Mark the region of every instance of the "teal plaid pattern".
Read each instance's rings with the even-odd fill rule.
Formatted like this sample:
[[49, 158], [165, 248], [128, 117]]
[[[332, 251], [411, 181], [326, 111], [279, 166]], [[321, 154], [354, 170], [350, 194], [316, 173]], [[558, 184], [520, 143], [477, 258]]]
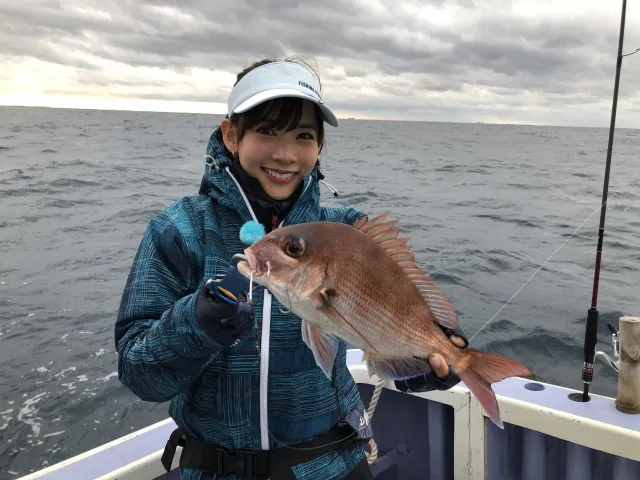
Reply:
[[[254, 296], [258, 328], [245, 334], [237, 346], [225, 350], [205, 333], [195, 314], [195, 302], [198, 289], [207, 279], [227, 272], [232, 256], [246, 248], [239, 240], [239, 230], [251, 215], [234, 181], [224, 169], [229, 163], [218, 129], [211, 136], [206, 153], [216, 161], [207, 167], [198, 194], [181, 198], [149, 222], [127, 278], [115, 326], [115, 343], [118, 354], [118, 380], [142, 400], [152, 402], [170, 402], [169, 412], [176, 424], [201, 441], [233, 448], [260, 449], [260, 354], [258, 349], [262, 315], [263, 292], [260, 288]], [[316, 365], [312, 353], [302, 339], [299, 319], [273, 298], [271, 319], [268, 396], [270, 448], [301, 442], [328, 431], [340, 418], [363, 414], [364, 408], [359, 393], [346, 365], [347, 344], [341, 343], [332, 381]], [[346, 207], [321, 207], [317, 168], [305, 180], [305, 190], [285, 220], [285, 225], [316, 221], [332, 221], [353, 225], [363, 214], [355, 209]], [[298, 479], [305, 480], [343, 479], [363, 457], [364, 451], [360, 448], [330, 453], [293, 469]], [[200, 470], [183, 468], [181, 480], [200, 478]], [[224, 480], [240, 480], [235, 475]]]

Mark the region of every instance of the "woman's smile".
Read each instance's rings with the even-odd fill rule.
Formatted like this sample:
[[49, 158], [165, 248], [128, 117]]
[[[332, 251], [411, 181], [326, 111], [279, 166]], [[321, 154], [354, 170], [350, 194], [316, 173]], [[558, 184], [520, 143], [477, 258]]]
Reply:
[[272, 182], [278, 184], [286, 184], [291, 182], [296, 172], [289, 172], [262, 167], [261, 166], [261, 171], [264, 172], [266, 177]]

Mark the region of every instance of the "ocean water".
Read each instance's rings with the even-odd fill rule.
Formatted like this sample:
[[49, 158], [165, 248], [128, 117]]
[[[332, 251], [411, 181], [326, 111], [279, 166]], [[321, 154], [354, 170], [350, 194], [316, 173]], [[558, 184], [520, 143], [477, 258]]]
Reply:
[[[68, 458], [167, 417], [167, 405], [142, 402], [118, 383], [113, 328], [122, 288], [147, 221], [180, 196], [198, 193], [206, 142], [221, 116], [0, 107], [0, 480], [10, 479]], [[580, 389], [584, 324], [590, 304], [608, 129], [344, 120], [339, 130], [329, 129], [327, 147], [321, 159], [326, 180], [341, 191], [337, 199], [323, 188], [326, 204], [350, 204], [373, 214], [387, 211], [399, 218], [402, 229], [411, 236], [419, 264], [426, 267], [460, 312], [460, 322], [469, 337], [500, 311], [471, 344], [506, 355], [527, 364], [540, 380]], [[615, 324], [621, 315], [639, 315], [640, 253], [640, 130], [617, 130], [614, 150], [598, 305], [601, 316], [598, 348], [612, 352], [607, 322]], [[599, 362], [592, 392], [616, 396], [616, 377], [608, 367]], [[526, 283], [512, 301], [503, 306]]]

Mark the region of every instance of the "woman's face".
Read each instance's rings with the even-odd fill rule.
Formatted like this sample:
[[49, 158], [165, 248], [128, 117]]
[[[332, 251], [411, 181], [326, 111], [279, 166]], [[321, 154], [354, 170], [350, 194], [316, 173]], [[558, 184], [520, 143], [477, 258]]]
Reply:
[[316, 117], [314, 107], [311, 102], [305, 101], [303, 107], [301, 118], [296, 128], [290, 131], [282, 130], [277, 130], [265, 123], [247, 131], [239, 145], [235, 141], [235, 134], [233, 127], [227, 119], [223, 120], [222, 130], [225, 144], [230, 151], [235, 152], [243, 169], [250, 175], [258, 180], [267, 195], [276, 200], [282, 200], [291, 196], [297, 189], [303, 180], [303, 176], [309, 174], [315, 166], [320, 150], [318, 142]]

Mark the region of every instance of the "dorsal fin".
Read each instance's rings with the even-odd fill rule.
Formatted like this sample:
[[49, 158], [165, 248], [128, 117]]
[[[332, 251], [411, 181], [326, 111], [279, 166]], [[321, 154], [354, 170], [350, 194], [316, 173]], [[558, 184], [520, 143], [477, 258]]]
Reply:
[[388, 214], [384, 213], [371, 220], [368, 219], [368, 215], [366, 215], [356, 222], [355, 227], [356, 228], [366, 233], [372, 228], [381, 223], [385, 220]]
[[385, 251], [401, 268], [422, 295], [439, 324], [448, 328], [455, 329], [457, 325], [457, 312], [444, 292], [436, 286], [426, 271], [415, 264], [414, 253], [410, 252], [411, 246], [407, 243], [409, 239], [398, 237], [400, 230], [396, 225], [397, 220], [386, 220], [388, 213], [384, 213], [370, 220], [366, 215], [357, 221], [353, 226], [358, 230], [366, 234], [382, 247]]

